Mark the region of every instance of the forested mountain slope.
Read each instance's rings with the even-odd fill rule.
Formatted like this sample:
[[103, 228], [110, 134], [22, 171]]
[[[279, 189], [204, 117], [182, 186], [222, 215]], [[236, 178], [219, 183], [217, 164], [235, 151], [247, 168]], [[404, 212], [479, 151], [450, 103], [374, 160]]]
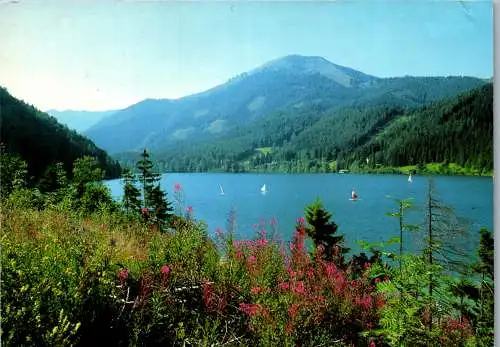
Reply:
[[347, 107], [377, 107], [381, 106], [411, 108], [422, 106], [430, 102], [452, 97], [485, 84], [483, 80], [470, 77], [414, 77], [380, 78], [368, 75], [350, 68], [334, 64], [321, 57], [311, 57], [292, 55], [272, 61], [256, 69], [240, 75], [223, 84], [201, 93], [174, 100], [145, 100], [113, 114], [89, 129], [86, 134], [98, 145], [111, 153], [139, 150], [146, 147], [154, 151], [160, 151], [172, 148], [180, 143], [193, 144], [191, 143], [224, 138], [239, 128], [248, 126], [279, 113], [293, 117], [297, 114], [315, 114], [328, 111], [334, 112]]
[[[414, 165], [435, 162], [451, 162], [488, 171], [492, 169], [493, 153], [493, 108], [492, 83], [472, 91], [416, 109], [397, 107], [351, 107], [338, 110], [311, 109], [306, 112], [280, 112], [229, 132], [224, 138], [198, 143], [188, 143], [177, 145], [174, 149], [155, 153], [163, 171], [205, 171], [209, 170], [240, 171], [266, 170], [271, 171], [300, 172], [330, 171], [338, 169], [375, 168], [379, 166], [395, 166]], [[134, 152], [117, 156], [126, 166], [136, 159]]]
[[96, 157], [105, 173], [107, 178], [114, 178], [119, 176], [121, 171], [120, 166], [115, 160], [109, 157], [105, 151], [97, 147], [92, 141], [61, 124], [53, 117], [15, 98], [4, 88], [0, 87], [0, 141], [10, 153], [17, 154], [28, 163], [28, 173], [36, 179], [41, 177], [47, 167], [57, 162], [62, 162], [66, 171], [71, 173], [73, 161], [85, 155]]

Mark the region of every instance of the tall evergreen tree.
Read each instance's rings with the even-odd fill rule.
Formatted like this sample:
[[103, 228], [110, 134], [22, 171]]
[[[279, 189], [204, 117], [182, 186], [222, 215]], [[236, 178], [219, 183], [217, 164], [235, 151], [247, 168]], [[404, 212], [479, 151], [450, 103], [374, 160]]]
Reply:
[[135, 174], [129, 169], [127, 168], [123, 170], [124, 189], [123, 200], [124, 207], [128, 212], [134, 211], [138, 212], [141, 207], [141, 194], [139, 190], [135, 185], [136, 179]]
[[172, 213], [173, 209], [167, 199], [165, 192], [161, 190], [160, 181], [161, 176], [153, 170], [154, 165], [150, 158], [150, 155], [145, 148], [140, 159], [137, 163], [137, 168], [139, 171], [139, 180], [142, 184], [143, 204], [143, 208], [148, 210], [148, 215], [159, 224], [168, 220], [173, 215]]
[[325, 249], [325, 253], [329, 259], [332, 257], [335, 247], [338, 247], [338, 252], [343, 262], [345, 252], [346, 253], [350, 250], [344, 246], [344, 235], [335, 235], [338, 228], [337, 224], [333, 221], [330, 221], [332, 214], [325, 209], [322, 204], [320, 199], [318, 198], [315, 202], [308, 206], [305, 211], [305, 215], [308, 225], [305, 232], [313, 239], [316, 247], [322, 245]]
[[137, 163], [137, 168], [139, 172], [139, 179], [142, 185], [143, 208], [151, 208], [151, 197], [153, 189], [158, 183], [159, 185], [160, 175], [152, 170], [154, 165], [150, 158], [150, 156], [146, 149], [144, 149], [141, 155], [141, 157]]

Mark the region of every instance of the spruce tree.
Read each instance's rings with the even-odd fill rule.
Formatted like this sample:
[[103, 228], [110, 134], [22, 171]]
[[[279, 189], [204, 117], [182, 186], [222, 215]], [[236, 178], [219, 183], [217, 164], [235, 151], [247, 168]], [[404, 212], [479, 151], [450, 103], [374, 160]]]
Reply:
[[141, 200], [140, 198], [141, 194], [139, 190], [135, 185], [136, 179], [135, 174], [129, 169], [127, 168], [123, 170], [122, 177], [124, 181], [124, 185], [123, 204], [124, 208], [128, 211], [134, 211], [138, 212], [141, 207]]
[[150, 158], [150, 155], [145, 148], [137, 164], [137, 168], [139, 172], [139, 180], [142, 184], [143, 208], [148, 210], [148, 215], [159, 224], [168, 220], [172, 215], [172, 208], [166, 197], [166, 193], [160, 188], [160, 174], [153, 171], [153, 163]]
[[335, 235], [338, 228], [337, 224], [333, 221], [330, 221], [332, 214], [325, 209], [319, 199], [318, 199], [306, 208], [305, 213], [306, 220], [308, 224], [306, 231], [309, 237], [311, 237], [316, 247], [322, 245], [325, 249], [326, 256], [331, 259], [335, 248], [338, 247], [339, 254], [342, 262], [344, 258], [344, 254], [350, 250], [344, 247], [344, 235]]

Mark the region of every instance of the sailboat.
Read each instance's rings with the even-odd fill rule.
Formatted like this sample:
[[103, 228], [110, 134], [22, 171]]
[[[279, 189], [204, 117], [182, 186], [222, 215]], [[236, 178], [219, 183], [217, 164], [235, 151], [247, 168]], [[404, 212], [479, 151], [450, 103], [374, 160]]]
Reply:
[[411, 183], [412, 183], [412, 176], [410, 172], [408, 179], [408, 182]]
[[261, 188], [261, 192], [262, 194], [266, 194], [267, 191], [265, 183]]
[[221, 185], [219, 184], [220, 191], [220, 195], [225, 195], [224, 191]]
[[358, 199], [358, 197], [353, 187], [351, 194], [351, 199], [349, 200], [353, 200], [353, 201]]

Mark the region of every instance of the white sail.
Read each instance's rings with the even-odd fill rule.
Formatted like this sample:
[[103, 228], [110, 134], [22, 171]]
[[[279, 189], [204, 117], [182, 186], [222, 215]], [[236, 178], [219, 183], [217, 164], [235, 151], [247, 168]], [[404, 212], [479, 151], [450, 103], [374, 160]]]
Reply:
[[266, 185], [264, 184], [261, 188], [261, 193], [266, 193], [267, 189], [266, 191]]
[[220, 194], [223, 195], [225, 194], [223, 189], [221, 185], [219, 183], [220, 190]]
[[408, 182], [410, 182], [411, 184], [412, 180], [412, 177], [411, 172], [408, 178]]

